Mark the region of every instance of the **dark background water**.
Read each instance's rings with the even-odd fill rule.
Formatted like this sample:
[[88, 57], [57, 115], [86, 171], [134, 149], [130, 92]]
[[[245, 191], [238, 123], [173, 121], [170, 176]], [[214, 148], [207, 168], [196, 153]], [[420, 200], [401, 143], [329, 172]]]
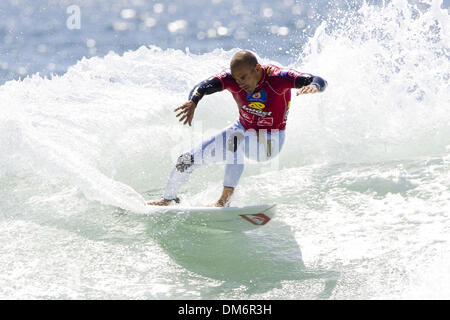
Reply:
[[[121, 0], [110, 1], [102, 0], [66, 0], [1, 0], [0, 5], [0, 84], [12, 79], [19, 79], [38, 72], [42, 76], [61, 74], [83, 57], [102, 56], [111, 51], [121, 54], [128, 50], [134, 50], [141, 46], [155, 45], [164, 49], [169, 48], [185, 50], [189, 47], [190, 53], [205, 53], [221, 47], [226, 50], [234, 48], [244, 48], [256, 51], [262, 57], [269, 57], [285, 63], [295, 60], [306, 39], [312, 35], [320, 22], [336, 12], [354, 9], [361, 5], [361, 1], [329, 1], [325, 0], [305, 1], [286, 0], [274, 1], [244, 0], [196, 0], [192, 1], [176, 0], [171, 1]], [[80, 16], [74, 16], [71, 5], [79, 10]], [[78, 26], [74, 18], [79, 18]]]
[[[345, 12], [354, 13], [364, 2], [360, 0], [318, 0], [310, 1], [288, 0], [267, 1], [253, 0], [195, 0], [191, 1], [179, 0], [113, 0], [1, 0], [0, 5], [0, 84], [12, 79], [19, 79], [38, 72], [44, 77], [53, 73], [61, 74], [83, 57], [102, 56], [111, 51], [121, 54], [128, 50], [134, 50], [143, 45], [155, 45], [164, 49], [169, 48], [185, 50], [189, 47], [190, 53], [205, 53], [221, 47], [226, 50], [234, 48], [244, 48], [256, 51], [262, 57], [269, 57], [285, 64], [296, 60], [305, 41], [314, 34], [316, 27], [324, 20], [331, 20], [333, 15], [341, 15]], [[79, 10], [79, 26], [73, 24], [74, 11], [70, 11], [72, 5]], [[449, 8], [450, 0], [443, 0], [443, 8]], [[373, 4], [384, 3], [380, 0], [368, 0]]]

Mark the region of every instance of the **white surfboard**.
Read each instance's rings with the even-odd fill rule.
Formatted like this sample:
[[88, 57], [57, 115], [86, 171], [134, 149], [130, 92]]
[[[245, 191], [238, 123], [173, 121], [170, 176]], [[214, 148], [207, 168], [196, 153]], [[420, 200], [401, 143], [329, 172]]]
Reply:
[[227, 231], [245, 231], [261, 227], [267, 224], [276, 214], [276, 204], [264, 204], [260, 205], [237, 207], [184, 207], [180, 206], [154, 207], [157, 212], [169, 215], [173, 218], [178, 220], [182, 223]]

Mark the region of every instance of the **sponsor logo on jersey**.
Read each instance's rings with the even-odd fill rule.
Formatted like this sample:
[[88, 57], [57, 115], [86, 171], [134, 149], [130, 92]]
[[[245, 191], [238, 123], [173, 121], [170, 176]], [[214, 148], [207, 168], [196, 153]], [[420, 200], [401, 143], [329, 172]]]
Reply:
[[300, 76], [300, 72], [290, 69], [284, 69], [280, 71], [280, 77], [292, 77], [296, 78], [296, 77]]
[[276, 68], [273, 68], [271, 74], [270, 72], [270, 76], [279, 76], [280, 74], [280, 69]]
[[272, 113], [271, 111], [267, 112], [265, 112], [261, 110], [249, 107], [245, 105], [241, 107], [243, 108], [242, 109], [247, 112], [251, 114], [259, 116], [264, 118], [272, 115]]
[[271, 117], [269, 118], [261, 118], [257, 121], [257, 125], [260, 126], [272, 126], [273, 124], [273, 118]]
[[248, 106], [255, 109], [261, 110], [265, 108], [265, 104], [258, 102], [252, 102], [251, 104], [250, 102]]
[[245, 112], [241, 112], [240, 115], [241, 113], [242, 118], [248, 122], [252, 123], [254, 118], [254, 116], [249, 114]]
[[279, 76], [281, 71], [281, 69], [279, 67], [275, 66], [271, 66], [267, 68], [267, 74], [270, 76]]
[[220, 79], [225, 78], [231, 75], [232, 74], [226, 71], [223, 71], [219, 73], [216, 77]]
[[265, 90], [262, 90], [255, 93], [251, 93], [247, 95], [247, 100], [250, 101], [254, 102], [258, 102], [263, 103], [261, 102], [266, 102], [267, 98], [267, 95]]
[[293, 70], [289, 70], [287, 73], [288, 75], [295, 78], [296, 77], [300, 76], [300, 72]]

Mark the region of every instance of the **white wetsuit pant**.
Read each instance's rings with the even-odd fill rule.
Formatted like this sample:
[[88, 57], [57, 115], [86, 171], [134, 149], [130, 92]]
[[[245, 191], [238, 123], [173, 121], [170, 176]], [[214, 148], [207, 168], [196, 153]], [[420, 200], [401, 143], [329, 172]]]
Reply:
[[285, 139], [285, 130], [245, 130], [238, 120], [218, 134], [202, 142], [202, 144], [193, 149], [189, 152], [182, 154], [178, 159], [174, 169], [171, 172], [163, 196], [164, 200], [172, 200], [177, 199], [177, 195], [180, 189], [189, 179], [191, 173], [197, 168], [203, 165], [212, 163], [225, 162], [226, 164], [223, 186], [235, 188], [237, 185], [244, 169], [244, 156], [253, 160], [262, 161], [267, 161], [277, 156], [281, 150]]

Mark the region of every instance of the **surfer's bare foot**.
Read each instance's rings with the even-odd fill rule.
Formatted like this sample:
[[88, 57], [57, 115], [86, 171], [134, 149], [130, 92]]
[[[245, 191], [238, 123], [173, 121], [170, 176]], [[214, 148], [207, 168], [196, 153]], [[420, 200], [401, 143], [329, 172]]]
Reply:
[[222, 202], [220, 200], [215, 203], [213, 204], [205, 205], [208, 207], [225, 207], [226, 205]]
[[225, 204], [221, 202], [218, 202], [213, 206], [218, 207], [228, 207], [229, 206], [228, 202], [227, 204]]
[[160, 206], [166, 206], [170, 205], [170, 201], [162, 200], [155, 200], [157, 201], [153, 201], [147, 202], [147, 205]]
[[222, 194], [220, 198], [215, 204], [207, 205], [209, 207], [228, 207], [230, 203], [231, 197], [234, 191], [234, 188], [230, 187], [224, 187], [223, 190]]
[[180, 203], [180, 199], [178, 197], [170, 200], [164, 199], [164, 198], [160, 200], [156, 200], [148, 202], [147, 201], [147, 205], [160, 206], [168, 206], [174, 203]]
[[232, 194], [233, 194], [234, 190], [234, 188], [230, 187], [224, 187], [223, 190], [222, 194], [220, 198], [213, 206], [218, 207], [228, 207], [230, 203]]

